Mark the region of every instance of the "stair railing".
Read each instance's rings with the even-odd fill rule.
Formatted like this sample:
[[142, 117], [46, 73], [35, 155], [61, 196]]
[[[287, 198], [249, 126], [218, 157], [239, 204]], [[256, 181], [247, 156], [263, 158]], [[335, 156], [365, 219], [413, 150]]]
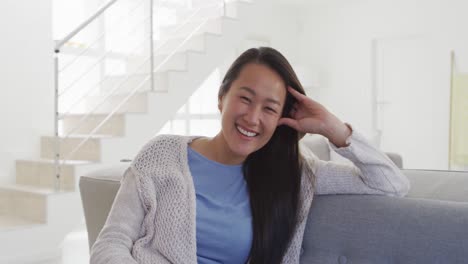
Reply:
[[[153, 39], [154, 33], [154, 4], [153, 0], [149, 0], [149, 15], [138, 22], [131, 32], [149, 20], [149, 35], [145, 38], [132, 49], [133, 52], [147, 40], [149, 40], [149, 56], [140, 63], [132, 73], [127, 72], [123, 80], [112, 87], [108, 93], [89, 111], [84, 114], [73, 128], [67, 131], [65, 135], [61, 136], [59, 122], [67, 115], [71, 113], [73, 108], [86, 99], [96, 87], [101, 85], [109, 76], [105, 77], [95, 84], [77, 99], [68, 110], [63, 113], [60, 112], [60, 98], [65, 94], [80, 80], [107, 57], [117, 53], [113, 50], [107, 51], [89, 68], [77, 78], [72, 81], [64, 90], [59, 90], [59, 74], [63, 71], [67, 69], [86, 53], [91, 51], [92, 46], [105, 36], [106, 32], [102, 32], [88, 47], [78, 53], [76, 57], [59, 69], [59, 55], [63, 47], [74, 37], [113, 6], [119, 1], [117, 0], [111, 0], [98, 9], [98, 10], [64, 38], [56, 43], [54, 50], [54, 74], [55, 72], [54, 85], [55, 94], [54, 107], [55, 112], [54, 119], [54, 144], [55, 190], [60, 190], [61, 166], [67, 163], [67, 161], [72, 159], [74, 154], [101, 129], [104, 124], [144, 86], [146, 82], [150, 81], [150, 88], [153, 92], [155, 87], [154, 80], [154, 73], [161, 69], [201, 28], [205, 26], [209, 19], [202, 19], [178, 45], [170, 51], [168, 55], [156, 66], [154, 60], [155, 54], [167, 44], [170, 38], [164, 39], [161, 44], [156, 47]], [[65, 157], [61, 157], [60, 148], [63, 141], [68, 138], [85, 124], [86, 119], [99, 110], [107, 100], [117, 93], [119, 89], [129, 80], [132, 75], [142, 69], [144, 65], [149, 62], [149, 74], [142, 80], [106, 115], [102, 121], [88, 133], [86, 137], [79, 142]], [[193, 12], [180, 24], [172, 32], [177, 33], [184, 27], [195, 20], [197, 15], [203, 10], [215, 7], [222, 7], [222, 16], [226, 16], [226, 4], [225, 0], [216, 0], [215, 4], [210, 5], [198, 8]], [[143, 0], [133, 7], [127, 15], [131, 14], [146, 0]], [[165, 1], [169, 3], [171, 0]]]

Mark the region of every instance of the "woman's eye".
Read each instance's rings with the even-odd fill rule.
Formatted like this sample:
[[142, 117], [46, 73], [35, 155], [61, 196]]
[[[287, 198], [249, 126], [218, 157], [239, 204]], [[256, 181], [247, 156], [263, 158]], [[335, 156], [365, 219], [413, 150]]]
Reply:
[[266, 107], [266, 110], [269, 112], [273, 113], [277, 113], [276, 110], [270, 107]]
[[243, 102], [249, 103], [252, 101], [250, 99], [244, 96], [242, 96], [240, 97]]

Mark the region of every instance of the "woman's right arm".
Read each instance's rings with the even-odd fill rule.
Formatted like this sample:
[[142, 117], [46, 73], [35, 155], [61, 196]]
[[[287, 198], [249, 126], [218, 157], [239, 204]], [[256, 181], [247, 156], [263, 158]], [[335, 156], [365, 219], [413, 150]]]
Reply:
[[121, 185], [108, 216], [105, 224], [91, 250], [90, 255], [90, 264], [111, 264], [115, 263], [136, 264], [137, 262], [133, 258], [131, 253], [134, 242], [139, 238], [140, 230], [145, 214], [142, 202], [137, 189], [136, 178], [130, 167], [125, 173], [121, 181]]

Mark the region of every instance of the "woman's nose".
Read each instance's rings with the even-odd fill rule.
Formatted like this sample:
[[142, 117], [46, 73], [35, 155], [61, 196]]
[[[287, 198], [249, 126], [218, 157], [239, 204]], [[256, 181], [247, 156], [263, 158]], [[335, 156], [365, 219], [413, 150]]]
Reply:
[[261, 113], [261, 109], [258, 108], [260, 107], [251, 107], [253, 108], [249, 108], [248, 111], [245, 116], [245, 120], [247, 121], [249, 125], [258, 125]]

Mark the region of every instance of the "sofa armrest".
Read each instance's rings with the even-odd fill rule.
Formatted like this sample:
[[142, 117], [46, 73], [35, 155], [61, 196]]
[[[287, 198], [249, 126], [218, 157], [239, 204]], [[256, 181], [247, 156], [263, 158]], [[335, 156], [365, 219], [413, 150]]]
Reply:
[[397, 153], [389, 152], [385, 152], [385, 153], [392, 161], [398, 168], [402, 169], [403, 167], [403, 160], [401, 155]]
[[411, 169], [406, 169], [402, 171], [408, 178], [411, 184], [411, 188], [407, 196], [413, 198], [423, 198], [428, 199], [462, 202], [468, 202], [468, 171], [455, 171], [433, 170]]
[[405, 198], [369, 195], [326, 195], [315, 197], [308, 220], [304, 236], [303, 248], [304, 252], [301, 257], [301, 263], [315, 264], [344, 263], [461, 263], [468, 258], [468, 209], [468, 203], [410, 198]]
[[90, 250], [105, 223], [120, 185], [120, 181], [125, 171], [128, 167], [128, 164], [123, 164], [119, 166], [115, 166], [94, 171], [84, 176], [80, 176], [79, 185], [80, 193], [83, 207], [86, 225], [88, 233], [88, 241]]
[[[308, 134], [300, 141], [303, 146], [311, 150], [319, 159], [327, 161], [331, 160], [346, 163], [353, 163], [337, 153], [329, 146], [328, 139], [320, 135], [314, 134]], [[403, 168], [403, 160], [400, 154], [391, 152], [385, 152], [385, 153], [399, 169]]]

